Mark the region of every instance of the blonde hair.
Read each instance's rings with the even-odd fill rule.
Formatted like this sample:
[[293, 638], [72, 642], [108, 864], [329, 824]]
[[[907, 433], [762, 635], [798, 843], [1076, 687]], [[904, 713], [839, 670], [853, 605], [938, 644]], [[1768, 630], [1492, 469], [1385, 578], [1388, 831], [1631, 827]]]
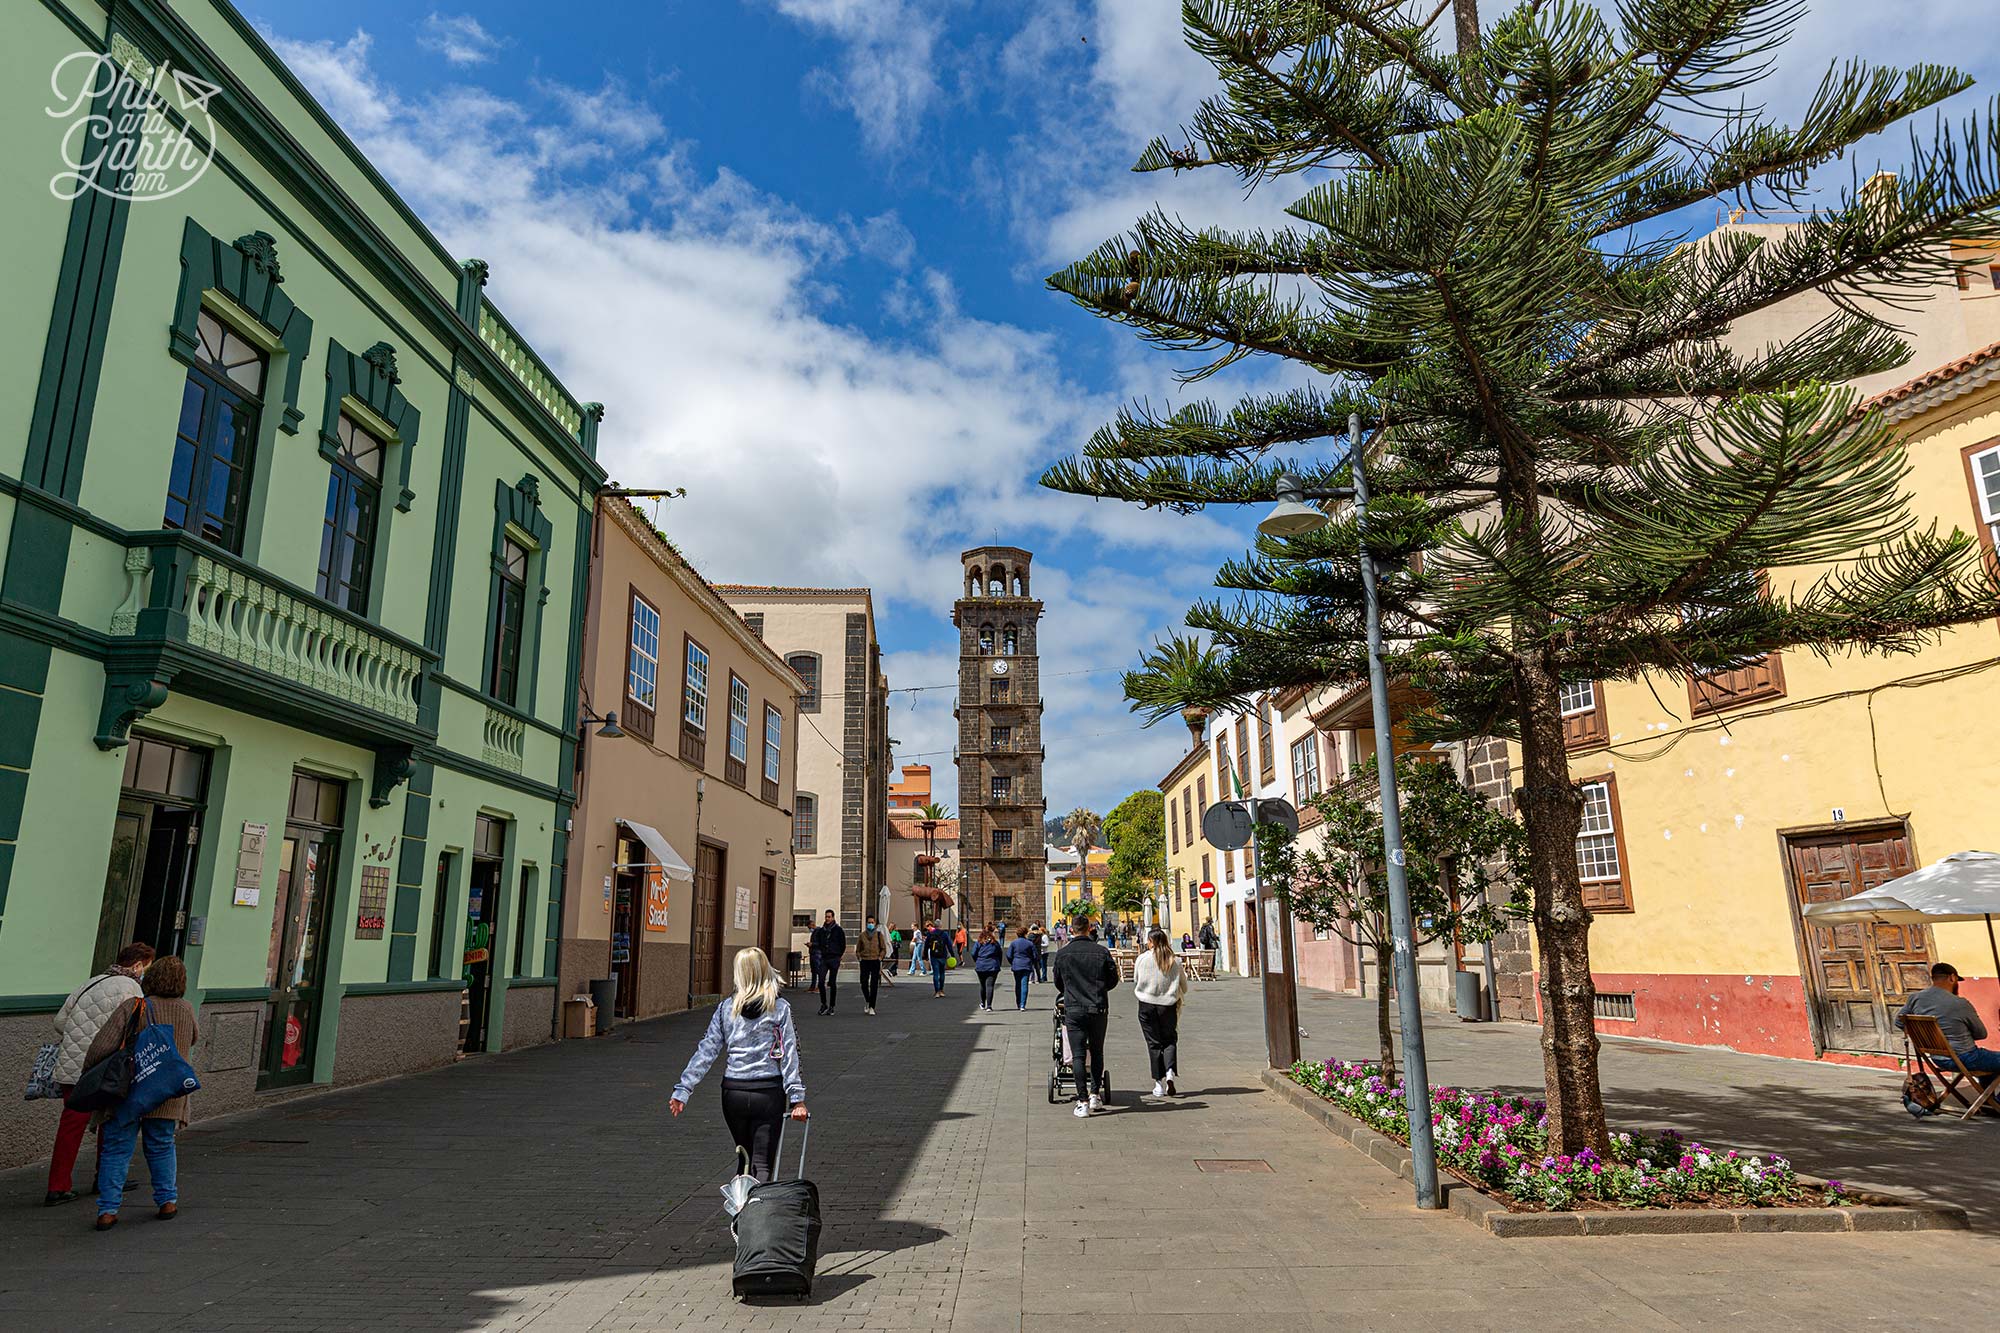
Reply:
[[735, 956], [733, 1011], [738, 1018], [743, 1017], [746, 1010], [754, 1006], [759, 1014], [774, 1014], [778, 991], [778, 979], [764, 951], [759, 948], [751, 947], [740, 950]]

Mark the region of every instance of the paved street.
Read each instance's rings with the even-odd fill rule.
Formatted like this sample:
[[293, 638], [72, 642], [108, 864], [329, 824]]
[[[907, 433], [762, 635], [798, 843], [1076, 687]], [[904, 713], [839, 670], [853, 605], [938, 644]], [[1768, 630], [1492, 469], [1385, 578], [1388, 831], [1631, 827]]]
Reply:
[[[182, 1218], [158, 1224], [139, 1186], [117, 1232], [92, 1234], [90, 1204], [42, 1210], [37, 1172], [0, 1177], [0, 1327], [232, 1330], [1011, 1329], [1136, 1323], [1153, 1330], [1213, 1328], [1246, 1315], [1312, 1328], [1698, 1327], [1984, 1326], [1988, 1307], [1973, 1293], [2000, 1260], [1993, 1234], [1736, 1236], [1496, 1240], [1452, 1214], [1415, 1214], [1404, 1183], [1257, 1087], [1256, 989], [1238, 980], [1204, 986], [1188, 1006], [1183, 1064], [1192, 1095], [1160, 1106], [1135, 1101], [1145, 1062], [1126, 992], [1112, 1023], [1116, 1113], [1082, 1124], [1046, 1102], [1050, 991], [1037, 987], [1031, 1014], [974, 1015], [971, 980], [955, 978], [943, 1002], [905, 980], [868, 1019], [850, 987], [837, 1018], [801, 1014], [805, 1068], [816, 1116], [810, 1174], [820, 1183], [828, 1230], [813, 1302], [742, 1306], [728, 1298], [729, 1241], [716, 1200], [730, 1157], [711, 1082], [678, 1123], [664, 1116], [663, 1100], [705, 1017], [690, 1014], [627, 1028], [602, 1040], [544, 1047], [194, 1127], [181, 1150]], [[1366, 1051], [1367, 1006], [1308, 997], [1311, 1048], [1358, 1022]], [[1475, 1037], [1441, 1032], [1445, 1073], [1475, 1041], [1512, 1049], [1530, 1030], [1492, 1029]], [[1198, 1170], [1197, 1159], [1270, 1164], [1272, 1171]]]

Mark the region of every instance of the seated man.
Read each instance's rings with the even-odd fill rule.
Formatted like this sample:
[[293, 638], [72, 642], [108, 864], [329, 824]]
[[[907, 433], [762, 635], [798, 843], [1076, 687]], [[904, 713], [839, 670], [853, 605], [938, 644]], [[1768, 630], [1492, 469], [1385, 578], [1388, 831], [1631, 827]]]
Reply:
[[1987, 1028], [1970, 1002], [1958, 995], [1960, 978], [1954, 967], [1940, 961], [1931, 968], [1932, 985], [1911, 995], [1897, 1016], [1897, 1027], [1902, 1027], [1902, 1015], [1915, 1014], [1935, 1018], [1947, 1042], [1966, 1068], [1982, 1076], [2000, 1074], [2000, 1052], [1981, 1047], [1977, 1043], [1988, 1036]]

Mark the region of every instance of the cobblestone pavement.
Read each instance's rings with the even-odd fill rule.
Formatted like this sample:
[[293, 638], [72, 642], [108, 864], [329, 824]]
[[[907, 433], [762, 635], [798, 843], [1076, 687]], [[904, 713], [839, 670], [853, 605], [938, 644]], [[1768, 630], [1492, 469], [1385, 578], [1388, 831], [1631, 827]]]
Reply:
[[1163, 1103], [1134, 1095], [1147, 1078], [1129, 994], [1120, 992], [1111, 1029], [1115, 1113], [1081, 1123], [1046, 1101], [1051, 992], [1036, 987], [1030, 1013], [974, 1014], [970, 980], [954, 978], [944, 1001], [909, 982], [882, 993], [881, 1015], [799, 1016], [814, 1122], [810, 1175], [819, 1183], [828, 1228], [813, 1300], [748, 1307], [728, 1297], [729, 1240], [716, 1198], [731, 1157], [711, 1082], [677, 1123], [662, 1105], [705, 1016], [695, 1013], [628, 1027], [598, 1041], [560, 1043], [192, 1127], [181, 1150], [182, 1218], [157, 1223], [139, 1185], [116, 1232], [93, 1234], [89, 1203], [42, 1210], [38, 1172], [0, 1175], [0, 1328], [267, 1330], [1009, 1330], [1143, 1321], [1148, 1333], [1275, 1319], [1298, 1328], [1608, 1328], [1990, 1325], [1990, 1310], [1975, 1294], [2000, 1267], [1990, 1235], [1734, 1236], [1497, 1241], [1454, 1215], [1415, 1213], [1403, 1183], [1258, 1087], [1257, 991], [1246, 981], [1206, 985], [1188, 1005], [1182, 1056], [1189, 1096]]

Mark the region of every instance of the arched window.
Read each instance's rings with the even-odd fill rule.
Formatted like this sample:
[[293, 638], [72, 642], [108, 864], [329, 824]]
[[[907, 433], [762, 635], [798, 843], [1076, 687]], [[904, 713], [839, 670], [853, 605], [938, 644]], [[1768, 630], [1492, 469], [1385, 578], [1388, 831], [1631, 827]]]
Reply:
[[988, 594], [997, 597], [1006, 595], [1007, 577], [1005, 567], [1000, 565], [994, 565], [988, 572]]
[[1014, 596], [1020, 597], [1025, 595], [1025, 581], [1018, 575], [1013, 579], [1012, 590]]
[[978, 631], [978, 648], [980, 655], [991, 655], [994, 648], [994, 627], [990, 622], [981, 625]]
[[1007, 655], [1016, 655], [1019, 651], [1019, 632], [1016, 626], [1009, 624], [1003, 628], [1002, 643], [1002, 652]]
[[799, 699], [800, 712], [816, 712], [820, 710], [821, 670], [821, 659], [818, 654], [807, 652], [789, 654], [785, 659], [786, 665], [804, 681], [805, 689]]
[[817, 796], [803, 792], [796, 792], [794, 803], [794, 852], [800, 854], [817, 854]]
[[982, 577], [980, 569], [975, 566], [969, 570], [967, 575], [966, 594], [968, 598], [976, 598], [981, 595], [982, 587]]

